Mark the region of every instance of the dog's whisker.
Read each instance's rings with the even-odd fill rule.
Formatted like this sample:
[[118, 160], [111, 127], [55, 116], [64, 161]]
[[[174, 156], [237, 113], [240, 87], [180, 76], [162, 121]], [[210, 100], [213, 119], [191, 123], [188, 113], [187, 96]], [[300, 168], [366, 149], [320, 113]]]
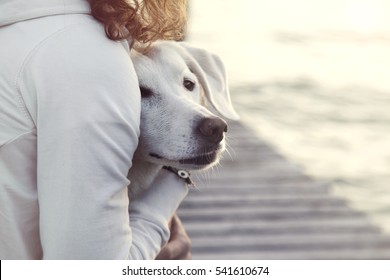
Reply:
[[227, 137], [226, 143], [225, 146], [226, 144], [226, 149], [225, 149], [227, 153], [233, 161], [233, 157], [232, 153], [233, 153], [235, 157], [235, 152], [233, 148], [232, 148], [230, 144], [230, 140], [233, 140], [234, 142], [234, 138], [232, 137]]
[[213, 168], [208, 169], [205, 173], [204, 172], [205, 179], [209, 185], [211, 183], [211, 179], [212, 175], [211, 173]]
[[[229, 148], [232, 148], [228, 146], [227, 146], [225, 150], [227, 155], [229, 156], [231, 160], [235, 160], [234, 159], [231, 153]], [[232, 150], [233, 152], [233, 149]]]

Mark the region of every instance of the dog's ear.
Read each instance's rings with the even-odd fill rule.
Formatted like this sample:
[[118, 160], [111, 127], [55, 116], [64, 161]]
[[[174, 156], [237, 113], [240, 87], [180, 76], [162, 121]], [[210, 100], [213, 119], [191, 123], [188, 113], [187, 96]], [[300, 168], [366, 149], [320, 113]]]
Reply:
[[194, 47], [184, 43], [179, 43], [186, 54], [186, 62], [191, 71], [197, 76], [207, 98], [214, 108], [224, 117], [234, 120], [238, 120], [239, 116], [233, 108], [231, 100], [228, 86], [226, 70], [224, 64], [220, 58], [220, 57], [203, 49]]

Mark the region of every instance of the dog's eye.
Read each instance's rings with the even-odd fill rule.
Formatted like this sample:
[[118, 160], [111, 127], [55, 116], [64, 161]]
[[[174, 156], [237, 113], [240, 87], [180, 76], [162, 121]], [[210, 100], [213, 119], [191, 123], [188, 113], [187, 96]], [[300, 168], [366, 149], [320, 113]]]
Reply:
[[183, 84], [186, 89], [190, 91], [193, 91], [195, 87], [195, 83], [192, 81], [188, 79], [184, 79]]
[[147, 98], [153, 96], [153, 93], [151, 89], [144, 87], [140, 87], [141, 97], [142, 98]]

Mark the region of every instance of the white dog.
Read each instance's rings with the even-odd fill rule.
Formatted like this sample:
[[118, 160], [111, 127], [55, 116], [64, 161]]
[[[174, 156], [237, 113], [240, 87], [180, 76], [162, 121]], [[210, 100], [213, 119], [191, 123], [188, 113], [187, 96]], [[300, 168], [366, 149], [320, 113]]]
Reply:
[[188, 180], [188, 173], [184, 170], [198, 170], [207, 168], [217, 163], [220, 155], [225, 148], [224, 134], [227, 130], [227, 123], [204, 107], [209, 104], [224, 117], [235, 120], [239, 118], [232, 106], [228, 89], [225, 67], [219, 57], [204, 50], [181, 43], [175, 42], [161, 41], [155, 43], [144, 53], [132, 50], [131, 56], [139, 81], [141, 92], [141, 119], [139, 144], [133, 158], [133, 165], [128, 174], [131, 183], [129, 191], [131, 197], [137, 194], [151, 184], [160, 169], [164, 166], [169, 166], [171, 171], [178, 172], [179, 176]]

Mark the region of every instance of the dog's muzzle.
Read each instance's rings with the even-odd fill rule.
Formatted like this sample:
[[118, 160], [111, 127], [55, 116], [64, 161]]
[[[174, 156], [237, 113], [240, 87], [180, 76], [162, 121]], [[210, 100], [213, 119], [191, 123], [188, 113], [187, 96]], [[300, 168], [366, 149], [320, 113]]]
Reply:
[[172, 163], [175, 162], [179, 164], [179, 166], [192, 166], [191, 168], [196, 169], [200, 169], [209, 166], [218, 161], [219, 155], [223, 150], [225, 145], [221, 144], [224, 138], [224, 133], [227, 132], [227, 123], [223, 120], [217, 117], [210, 118], [203, 118], [198, 120], [197, 124], [194, 129], [198, 143], [198, 148], [197, 152], [193, 152], [191, 157], [173, 160], [156, 153], [151, 153], [148, 155], [160, 161], [169, 161], [163, 164], [169, 165], [178, 166]]

